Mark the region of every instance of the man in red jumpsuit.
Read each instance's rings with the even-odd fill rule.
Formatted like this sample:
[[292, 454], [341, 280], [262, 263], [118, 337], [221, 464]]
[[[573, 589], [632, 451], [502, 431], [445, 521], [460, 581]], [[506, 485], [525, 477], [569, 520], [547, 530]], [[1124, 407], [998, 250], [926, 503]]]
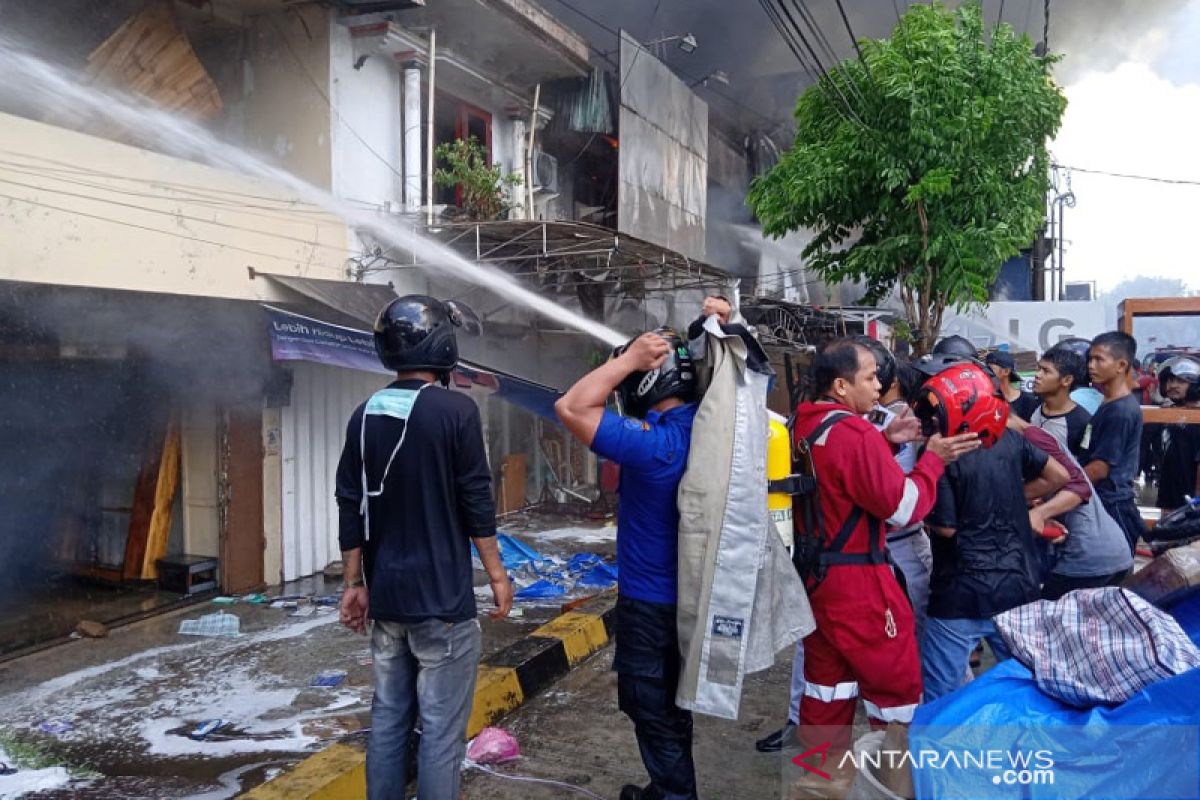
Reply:
[[862, 416], [873, 410], [880, 394], [875, 361], [870, 349], [845, 338], [828, 343], [816, 357], [814, 368], [816, 401], [798, 405], [795, 423], [795, 438], [808, 440], [818, 486], [819, 522], [823, 542], [819, 583], [808, 587], [817, 630], [805, 639], [805, 692], [800, 705], [800, 735], [805, 747], [829, 740], [836, 750], [848, 747], [856, 700], [861, 695], [873, 728], [892, 722], [909, 723], [923, 692], [913, 612], [884, 555], [887, 526], [903, 527], [923, 519], [934, 505], [937, 483], [946, 465], [980, 445], [974, 433], [951, 437], [932, 436], [912, 472], [906, 476], [894, 457], [892, 447], [917, 436], [915, 417], [903, 418], [881, 434]]

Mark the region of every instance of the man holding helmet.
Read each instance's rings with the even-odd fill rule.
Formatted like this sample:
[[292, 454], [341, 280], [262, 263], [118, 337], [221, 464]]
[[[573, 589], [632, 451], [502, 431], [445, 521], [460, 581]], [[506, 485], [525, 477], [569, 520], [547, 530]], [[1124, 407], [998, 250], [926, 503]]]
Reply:
[[[936, 483], [946, 465], [979, 445], [973, 432], [948, 438], [935, 434], [908, 477], [896, 461], [888, 439], [861, 416], [873, 411], [881, 394], [875, 358], [868, 347], [848, 338], [826, 343], [814, 361], [816, 400], [798, 405], [794, 431], [798, 448], [808, 446], [817, 483], [815, 530], [807, 530], [801, 516], [797, 517], [798, 559], [804, 560], [800, 539], [816, 540], [816, 563], [806, 570], [817, 630], [805, 639], [805, 689], [800, 708], [800, 737], [805, 746], [829, 739], [840, 748], [847, 748], [857, 697], [862, 694], [872, 725], [909, 722], [922, 693], [912, 610], [884, 555], [886, 524], [902, 527], [922, 518], [934, 503]], [[890, 432], [894, 445], [910, 440], [917, 434], [915, 421]]]
[[[658, 328], [615, 350], [611, 359], [576, 382], [555, 404], [555, 411], [568, 431], [597, 454], [621, 465], [617, 533], [618, 591], [614, 669], [618, 674], [618, 705], [634, 724], [640, 753], [651, 782], [645, 787], [625, 785], [620, 800], [695, 800], [697, 793], [692, 750], [692, 715], [674, 704], [681, 663], [676, 617], [678, 576], [678, 512], [676, 494], [687, 465], [697, 398], [696, 372], [685, 341], [670, 328]], [[727, 321], [732, 309], [724, 298], [708, 297], [701, 312]], [[616, 391], [622, 414], [606, 410], [608, 398]]]
[[[1168, 444], [1163, 458], [1157, 506], [1165, 511], [1171, 511], [1184, 505], [1186, 496], [1200, 496], [1200, 426], [1179, 424], [1167, 427]], [[1175, 406], [1200, 409], [1200, 356], [1184, 355], [1167, 359], [1159, 369], [1158, 378], [1161, 391]]]
[[345, 583], [341, 604], [341, 622], [357, 632], [365, 632], [368, 617], [374, 620], [371, 642], [375, 684], [366, 771], [369, 798], [403, 798], [408, 778], [407, 760], [411, 733], [419, 714], [422, 729], [418, 765], [418, 795], [425, 800], [458, 800], [460, 771], [481, 645], [481, 630], [476, 616], [470, 542], [474, 543], [489, 577], [496, 608], [490, 615], [501, 619], [512, 607], [512, 589], [495, 543], [495, 511], [478, 407], [470, 397], [444, 388], [459, 358], [455, 328], [479, 323], [461, 307], [420, 294], [391, 300], [374, 323], [375, 348], [384, 366], [396, 372], [396, 381], [373, 395], [352, 413], [335, 479]]
[[984, 447], [948, 466], [937, 487], [937, 500], [927, 521], [931, 529], [934, 562], [926, 629], [922, 648], [925, 701], [937, 699], [962, 685], [971, 653], [980, 638], [987, 638], [999, 660], [1008, 654], [990, 619], [993, 615], [1039, 598], [1041, 569], [1029, 517], [1027, 498], [1044, 496], [1062, 486], [1069, 479], [1066, 470], [1018, 434], [1005, 428], [1009, 410], [993, 375], [978, 361], [944, 353], [917, 362], [930, 378], [919, 392], [914, 408], [927, 433], [953, 434], [961, 430], [978, 430]]

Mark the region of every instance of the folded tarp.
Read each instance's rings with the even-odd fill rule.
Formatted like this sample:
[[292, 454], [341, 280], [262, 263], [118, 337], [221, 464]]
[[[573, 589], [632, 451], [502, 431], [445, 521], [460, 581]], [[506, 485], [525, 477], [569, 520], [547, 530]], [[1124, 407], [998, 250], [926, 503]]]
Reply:
[[[1011, 658], [958, 691], [917, 709], [909, 734], [910, 750], [914, 760], [913, 775], [917, 798], [985, 798], [998, 797], [1063, 798], [1200, 798], [1200, 668], [1152, 684], [1119, 706], [1079, 710], [1043, 694], [1029, 669]], [[1194, 596], [1170, 611], [1193, 642], [1200, 644], [1200, 596]]]

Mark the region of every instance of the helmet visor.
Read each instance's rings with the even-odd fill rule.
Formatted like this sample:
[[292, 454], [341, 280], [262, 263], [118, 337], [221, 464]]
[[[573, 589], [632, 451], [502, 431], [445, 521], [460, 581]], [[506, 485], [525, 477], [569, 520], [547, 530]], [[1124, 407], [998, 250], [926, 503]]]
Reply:
[[445, 302], [450, 321], [457, 327], [462, 328], [468, 335], [479, 336], [482, 332], [482, 323], [478, 315], [468, 306], [460, 301], [450, 300]]
[[1178, 356], [1169, 359], [1163, 363], [1159, 371], [1160, 378], [1170, 376], [1191, 383], [1200, 383], [1200, 362], [1192, 358]]

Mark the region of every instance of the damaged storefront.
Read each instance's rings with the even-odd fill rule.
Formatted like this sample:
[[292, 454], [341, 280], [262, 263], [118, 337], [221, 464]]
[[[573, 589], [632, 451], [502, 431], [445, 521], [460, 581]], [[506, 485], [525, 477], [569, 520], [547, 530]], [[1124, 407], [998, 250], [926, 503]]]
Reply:
[[273, 374], [253, 304], [147, 294], [5, 283], [0, 291], [0, 386], [4, 406], [1, 467], [4, 514], [0, 516], [0, 591], [6, 600], [0, 622], [2, 651], [11, 652], [70, 634], [81, 620], [110, 624], [174, 605], [191, 593], [221, 586], [243, 591], [263, 585], [262, 399]]

